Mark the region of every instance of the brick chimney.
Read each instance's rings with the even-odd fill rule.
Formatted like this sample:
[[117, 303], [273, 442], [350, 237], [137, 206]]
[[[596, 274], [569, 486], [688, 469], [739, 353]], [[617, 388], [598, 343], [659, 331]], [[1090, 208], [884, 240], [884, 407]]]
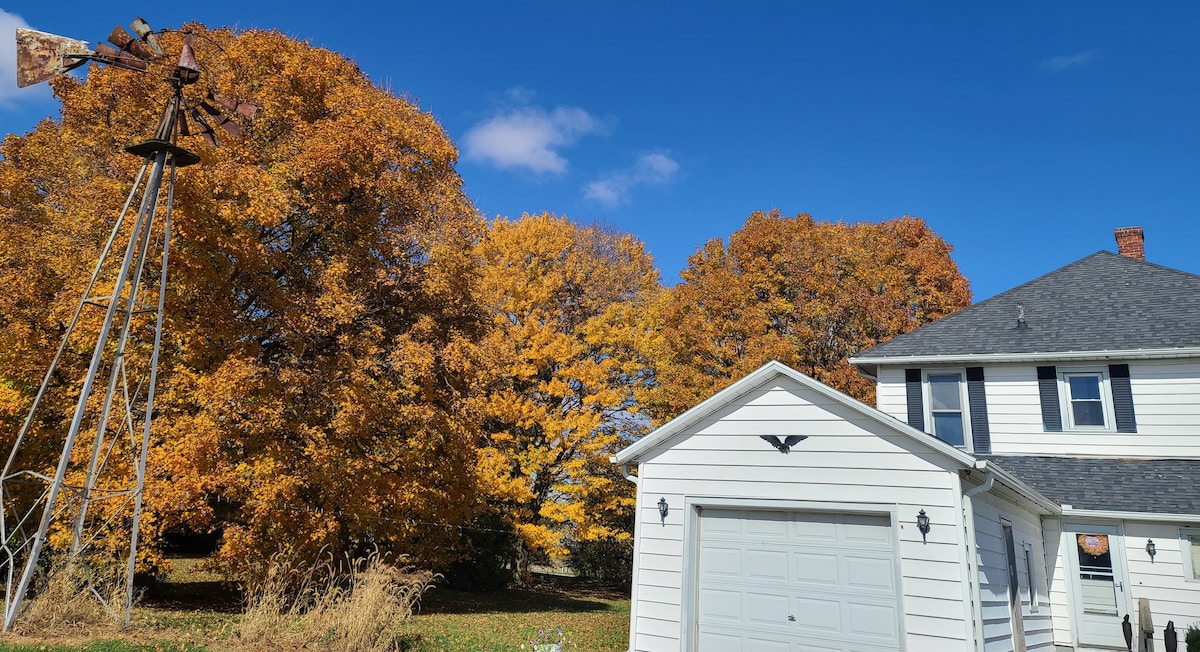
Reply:
[[1114, 233], [1117, 244], [1118, 252], [1120, 255], [1141, 261], [1145, 261], [1144, 238], [1142, 227], [1138, 226], [1130, 227], [1117, 228]]

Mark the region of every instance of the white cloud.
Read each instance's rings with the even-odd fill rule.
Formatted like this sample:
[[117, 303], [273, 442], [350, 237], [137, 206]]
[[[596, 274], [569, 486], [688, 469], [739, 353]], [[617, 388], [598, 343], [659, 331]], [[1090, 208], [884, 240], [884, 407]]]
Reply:
[[[11, 107], [18, 101], [40, 100], [49, 98], [51, 93], [48, 86], [44, 83], [22, 88], [16, 87], [16, 52], [11, 40], [9, 40], [6, 47], [0, 47], [0, 108]], [[19, 16], [0, 10], [0, 39], [12, 39], [14, 33], [17, 28], [29, 28], [28, 24]]]
[[680, 168], [679, 164], [666, 153], [653, 152], [640, 155], [635, 163], [629, 168], [609, 173], [596, 180], [587, 183], [584, 187], [585, 198], [610, 207], [627, 203], [634, 189], [640, 186], [667, 185], [674, 180]]
[[[462, 138], [465, 150], [464, 159], [488, 163], [502, 169], [524, 169], [537, 173], [561, 174], [567, 171], [568, 161], [558, 150], [573, 144], [583, 137], [603, 130], [603, 122], [579, 107], [560, 107], [550, 110], [532, 106], [510, 107], [470, 128]], [[532, 90], [517, 87], [506, 91], [507, 100], [519, 104], [526, 104], [534, 95]]]
[[1056, 73], [1063, 72], [1072, 69], [1086, 66], [1098, 54], [1098, 50], [1087, 50], [1069, 55], [1062, 55], [1053, 57], [1040, 62], [1039, 67], [1047, 72]]

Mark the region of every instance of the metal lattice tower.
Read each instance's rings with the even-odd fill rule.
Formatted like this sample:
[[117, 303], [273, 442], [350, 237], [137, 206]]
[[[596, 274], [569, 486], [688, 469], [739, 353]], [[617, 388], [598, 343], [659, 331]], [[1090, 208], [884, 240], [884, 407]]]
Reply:
[[[176, 134], [190, 135], [184, 117], [189, 109], [203, 137], [215, 145], [215, 136], [195, 107], [188, 107], [182, 89], [200, 79], [191, 34], [185, 35], [177, 66], [166, 66], [171, 95], [153, 138], [124, 149], [145, 159], [64, 333], [62, 342], [43, 379], [0, 475], [0, 579], [4, 584], [3, 631], [10, 631], [30, 593], [40, 593], [56, 573], [72, 573], [72, 580], [85, 585], [115, 618], [122, 609], [125, 623], [129, 623], [153, 411], [163, 323], [176, 169], [199, 162], [198, 156], [176, 145]], [[94, 52], [83, 42], [29, 30], [18, 30], [18, 86], [40, 82], [91, 60], [140, 73], [152, 70], [165, 55], [145, 21], [139, 18], [131, 25], [138, 39], [118, 26], [108, 38], [116, 48], [101, 44]], [[47, 474], [48, 462], [31, 433], [50, 431], [45, 422], [47, 394], [63, 384], [56, 376], [63, 369], [64, 353], [91, 348], [91, 357], [74, 403], [53, 475]], [[107, 561], [125, 569], [124, 605], [111, 605], [91, 581], [99, 559], [106, 557], [99, 544], [127, 536], [127, 561], [108, 550]], [[198, 105], [236, 137], [241, 129], [206, 101]], [[228, 110], [252, 118], [255, 108], [209, 94], [209, 98]], [[84, 313], [96, 309], [103, 314], [93, 332], [95, 318]]]

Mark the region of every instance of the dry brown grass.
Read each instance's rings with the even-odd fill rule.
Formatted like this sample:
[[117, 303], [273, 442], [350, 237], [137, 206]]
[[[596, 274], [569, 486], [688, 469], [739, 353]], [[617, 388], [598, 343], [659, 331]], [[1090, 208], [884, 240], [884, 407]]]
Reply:
[[44, 636], [69, 631], [79, 634], [98, 635], [115, 632], [122, 627], [126, 600], [126, 577], [122, 571], [104, 569], [88, 571], [80, 567], [58, 569], [50, 574], [48, 583], [26, 606], [14, 626], [14, 633], [24, 636]]
[[359, 652], [383, 652], [398, 648], [398, 634], [401, 623], [409, 616], [434, 577], [431, 573], [410, 571], [385, 562], [377, 550], [365, 558], [345, 561], [339, 564], [328, 558], [315, 565], [300, 568], [288, 557], [275, 557], [262, 582], [249, 593], [245, 612], [238, 627], [238, 637], [243, 644], [264, 644], [279, 648], [313, 648]]

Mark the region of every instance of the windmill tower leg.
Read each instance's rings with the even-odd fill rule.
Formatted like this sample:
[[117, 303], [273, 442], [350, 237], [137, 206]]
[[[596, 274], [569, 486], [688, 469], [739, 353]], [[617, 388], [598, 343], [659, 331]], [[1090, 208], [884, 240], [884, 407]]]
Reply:
[[[7, 584], [3, 630], [11, 630], [35, 575], [51, 524], [63, 509], [69, 509], [69, 505], [58, 505], [78, 437], [85, 418], [102, 365], [110, 357], [105, 353], [114, 338], [116, 353], [109, 366], [110, 377], [100, 411], [96, 417], [97, 433], [85, 483], [74, 515], [75, 529], [70, 559], [78, 558], [87, 542], [82, 539], [89, 504], [95, 499], [92, 492], [99, 469], [99, 455], [119, 384], [118, 379], [124, 372], [124, 355], [130, 335], [130, 321], [138, 306], [137, 300], [147, 252], [154, 237], [154, 223], [165, 167], [170, 154], [165, 150], [156, 153], [149, 163], [150, 174], [144, 185], [142, 198], [111, 294], [107, 298], [105, 313], [54, 475], [40, 500], [41, 514], [37, 529], [32, 538], [22, 543], [15, 556], [7, 543], [15, 533], [4, 532], [9, 564], [15, 564], [18, 557], [24, 557], [23, 568], [15, 588], [10, 580]], [[55, 362], [47, 374], [1, 478], [6, 481], [37, 473], [10, 468], [17, 457], [17, 449], [27, 432], [60, 358], [56, 356]], [[132, 188], [126, 206], [113, 231], [114, 236], [118, 233], [141, 186], [140, 182]], [[140, 505], [141, 476], [144, 472], [146, 448], [144, 443], [138, 455], [139, 483], [133, 492]], [[152, 406], [147, 403], [145, 414], [143, 443], [147, 438]], [[16, 527], [22, 527], [32, 514], [5, 514], [5, 518], [12, 516], [19, 518]], [[161, 311], [156, 320], [155, 343], [161, 342]], [[124, 420], [132, 419], [132, 408], [126, 395]], [[76, 312], [76, 319], [83, 306], [94, 300], [84, 295]], [[164, 263], [161, 273], [165, 279], [167, 244], [164, 240]], [[165, 296], [160, 285], [158, 301], [160, 308]], [[93, 285], [98, 274], [101, 260], [89, 286]], [[71, 335], [70, 328], [64, 338], [63, 349]], [[19, 554], [26, 545], [29, 549], [25, 555]], [[15, 569], [9, 567], [9, 578]]]

